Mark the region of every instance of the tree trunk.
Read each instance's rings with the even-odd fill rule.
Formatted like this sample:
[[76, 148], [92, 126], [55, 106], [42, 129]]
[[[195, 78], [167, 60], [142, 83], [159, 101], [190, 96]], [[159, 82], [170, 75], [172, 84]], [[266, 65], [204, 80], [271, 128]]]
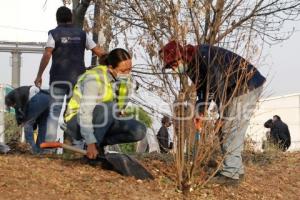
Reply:
[[78, 0], [72, 0], [73, 6], [73, 23], [76, 27], [83, 28], [84, 17], [87, 9], [91, 1], [92, 0], [82, 0], [81, 2]]
[[[112, 38], [112, 33], [110, 17], [109, 13], [104, 10], [105, 9], [105, 5], [108, 0], [95, 0], [94, 20], [93, 34], [93, 38], [96, 43], [107, 52], [109, 51], [109, 45]], [[92, 65], [96, 65], [98, 64], [97, 59], [97, 57], [93, 55], [92, 61]]]
[[[99, 27], [98, 29], [100, 17], [100, 6], [101, 2], [97, 0], [98, 1], [95, 1], [94, 13], [94, 17], [93, 32], [93, 40], [97, 43], [98, 43], [99, 31]], [[93, 54], [92, 57], [92, 63], [91, 61], [92, 66], [94, 66], [98, 64], [98, 60], [96, 55]]]

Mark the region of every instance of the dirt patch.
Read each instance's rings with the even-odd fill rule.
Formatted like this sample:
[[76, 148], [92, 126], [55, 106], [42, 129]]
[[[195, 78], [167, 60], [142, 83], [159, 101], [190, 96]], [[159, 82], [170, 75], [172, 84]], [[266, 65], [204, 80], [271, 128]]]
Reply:
[[[182, 199], [183, 197], [175, 188], [175, 170], [172, 164], [172, 160], [151, 155], [139, 157], [146, 168], [157, 178], [153, 181], [143, 181], [121, 176], [114, 172], [104, 170], [99, 167], [93, 167], [82, 163], [77, 160], [67, 160], [59, 158], [48, 158], [29, 155], [0, 155], [0, 199], [55, 199], [74, 200], [78, 199], [82, 200], [87, 199], [164, 199]], [[254, 162], [252, 158], [247, 161], [245, 181], [236, 188], [213, 185], [209, 185], [201, 189], [197, 189], [191, 193], [189, 199], [292, 199], [297, 199], [300, 195], [300, 153], [286, 153], [275, 157], [271, 162], [261, 163], [264, 159], [259, 156], [259, 163]]]

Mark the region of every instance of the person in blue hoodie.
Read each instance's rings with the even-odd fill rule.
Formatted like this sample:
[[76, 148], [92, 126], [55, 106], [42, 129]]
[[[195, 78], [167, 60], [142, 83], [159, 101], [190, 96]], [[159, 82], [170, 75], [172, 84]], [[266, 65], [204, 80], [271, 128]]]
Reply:
[[196, 86], [198, 99], [197, 100], [198, 105], [203, 105], [203, 103], [208, 102], [213, 99], [219, 107], [229, 102], [226, 108], [223, 116], [224, 124], [222, 128], [222, 150], [225, 156], [223, 164], [223, 168], [212, 181], [221, 184], [237, 184], [244, 176], [244, 168], [241, 155], [243, 148], [245, 135], [251, 115], [254, 111], [255, 105], [262, 91], [263, 85], [266, 79], [260, 73], [252, 64], [240, 56], [226, 49], [220, 47], [203, 44], [196, 46], [190, 45], [182, 46], [178, 41], [171, 41], [160, 49], [159, 54], [164, 63], [163, 70], [168, 69], [173, 69], [180, 77], [187, 76], [191, 79]]

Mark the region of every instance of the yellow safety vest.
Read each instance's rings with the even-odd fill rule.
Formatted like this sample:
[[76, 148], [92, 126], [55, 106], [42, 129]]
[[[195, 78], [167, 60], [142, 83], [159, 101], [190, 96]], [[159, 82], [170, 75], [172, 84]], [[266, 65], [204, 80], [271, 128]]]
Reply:
[[112, 84], [108, 76], [108, 71], [107, 66], [101, 65], [86, 71], [85, 73], [80, 76], [73, 90], [73, 95], [68, 104], [67, 107], [64, 118], [66, 122], [68, 121], [78, 113], [80, 106], [80, 101], [82, 97], [82, 94], [79, 87], [88, 75], [92, 75], [94, 76], [96, 81], [99, 86], [99, 88], [104, 88], [104, 94], [98, 94], [98, 96], [96, 102], [98, 103], [102, 102], [103, 103], [111, 102], [115, 100], [117, 101], [118, 108], [121, 110], [126, 106], [126, 100], [128, 96], [129, 86], [130, 82], [125, 80], [121, 80], [118, 86], [119, 87], [114, 89], [116, 89], [116, 94], [117, 96], [115, 97]]

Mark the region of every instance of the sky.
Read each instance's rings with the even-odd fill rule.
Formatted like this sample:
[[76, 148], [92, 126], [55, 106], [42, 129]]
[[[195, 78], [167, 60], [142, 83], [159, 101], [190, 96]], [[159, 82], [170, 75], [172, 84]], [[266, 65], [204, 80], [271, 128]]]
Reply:
[[[46, 0], [28, 0], [24, 1], [20, 0], [10, 0], [1, 2], [0, 13], [0, 41], [37, 42], [45, 42], [47, 39], [47, 31], [56, 27], [55, 14], [57, 8], [62, 5], [62, 0], [53, 0], [49, 1], [45, 4]], [[276, 96], [300, 92], [300, 75], [299, 58], [298, 60], [300, 49], [299, 45], [300, 41], [300, 32], [298, 31], [288, 40], [276, 45], [270, 47], [266, 46], [263, 50], [263, 63], [257, 67], [267, 78], [266, 94], [269, 96]], [[42, 54], [22, 54], [21, 81], [21, 85], [26, 85], [33, 84]], [[11, 68], [10, 53], [0, 53], [0, 83], [11, 84]], [[282, 31], [288, 31], [291, 27], [295, 27], [296, 30], [300, 30], [300, 21], [288, 23]], [[44, 73], [43, 82], [43, 87], [48, 87], [49, 72], [50, 64], [49, 65]], [[86, 65], [90, 65], [90, 53], [86, 53]]]

